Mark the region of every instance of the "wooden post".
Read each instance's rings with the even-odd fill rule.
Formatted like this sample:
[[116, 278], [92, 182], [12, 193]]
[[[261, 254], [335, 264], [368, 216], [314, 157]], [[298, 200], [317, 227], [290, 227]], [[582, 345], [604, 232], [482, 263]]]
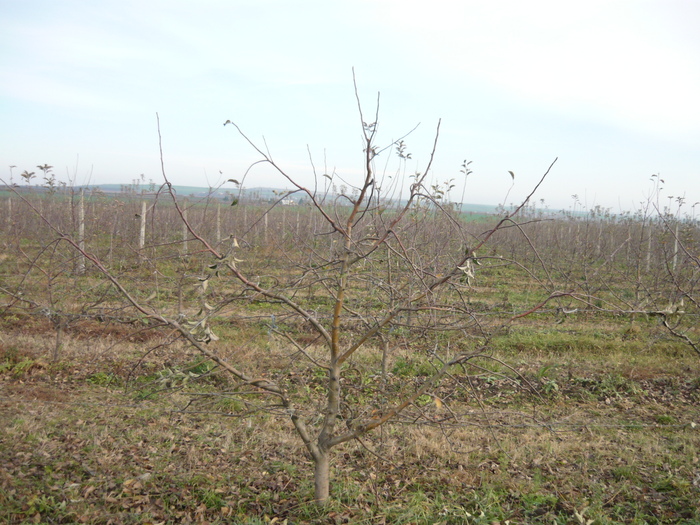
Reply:
[[[79, 248], [83, 253], [85, 250], [85, 219], [84, 196], [84, 188], [80, 188], [80, 193], [78, 207], [78, 237], [77, 239]], [[85, 258], [80, 254], [76, 261], [75, 273], [82, 276], [85, 272]]]
[[647, 250], [646, 254], [645, 269], [647, 273], [650, 271], [651, 253], [652, 249], [652, 235], [653, 231], [651, 225], [650, 225], [648, 229]]
[[216, 216], [216, 240], [217, 246], [221, 241], [221, 202], [219, 201], [217, 205]]
[[264, 218], [264, 243], [266, 247], [268, 244], [268, 213], [265, 213]]
[[139, 258], [143, 261], [145, 257], [144, 251], [145, 245], [146, 222], [147, 208], [147, 204], [145, 200], [142, 201], [140, 220], [139, 241], [138, 247], [139, 251]]
[[183, 199], [182, 208], [183, 215], [182, 230], [183, 254], [183, 255], [187, 255], [188, 251], [188, 241], [187, 243], [188, 236], [187, 223], [186, 225], [187, 219], [187, 201]]
[[672, 269], [675, 273], [676, 269], [678, 256], [678, 242], [679, 228], [679, 224], [677, 221], [675, 225], [674, 240], [674, 249], [672, 263]]

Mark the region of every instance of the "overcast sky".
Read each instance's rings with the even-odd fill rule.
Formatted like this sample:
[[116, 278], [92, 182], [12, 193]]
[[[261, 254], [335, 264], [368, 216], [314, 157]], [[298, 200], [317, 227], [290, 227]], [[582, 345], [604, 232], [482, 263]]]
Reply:
[[[48, 162], [64, 181], [69, 174], [77, 183], [127, 183], [140, 177], [161, 183], [156, 111], [160, 117], [166, 173], [173, 183], [207, 187], [241, 175], [258, 156], [224, 121], [234, 120], [255, 142], [264, 140], [275, 159], [304, 184], [313, 184], [309, 152], [319, 172], [334, 170], [348, 182], [359, 181], [362, 162], [361, 132], [351, 76], [354, 66], [365, 115], [372, 115], [380, 91], [380, 147], [421, 125], [405, 140], [412, 155], [407, 172], [424, 171], [439, 118], [443, 120], [431, 180], [439, 183], [455, 178], [452, 200], [461, 200], [463, 180], [459, 167], [466, 158], [472, 161], [464, 202], [487, 204], [502, 203], [512, 183], [508, 171], [515, 172], [515, 185], [506, 200], [513, 202], [527, 194], [555, 157], [559, 159], [537, 197], [553, 208], [570, 208], [574, 193], [587, 208], [599, 205], [616, 211], [633, 209], [650, 194], [652, 173], [665, 180], [665, 195], [685, 196], [691, 206], [700, 196], [700, 1], [627, 1], [459, 0], [357, 0], [353, 1], [179, 0], [0, 0], [0, 176], [8, 181], [12, 164], [16, 183], [21, 172]], [[246, 186], [290, 187], [268, 170], [257, 168], [248, 175]], [[377, 169], [396, 170], [395, 156], [378, 160]]]

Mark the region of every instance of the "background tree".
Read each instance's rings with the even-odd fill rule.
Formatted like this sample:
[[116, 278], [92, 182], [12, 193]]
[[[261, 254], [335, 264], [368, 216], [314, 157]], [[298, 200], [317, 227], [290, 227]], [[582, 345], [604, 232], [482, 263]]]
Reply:
[[668, 284], [667, 295], [657, 307], [649, 312], [653, 315], [659, 316], [663, 325], [671, 334], [684, 342], [700, 356], [700, 333], [699, 328], [700, 310], [700, 232], [697, 221], [693, 216], [680, 217], [680, 211], [684, 203], [682, 199], [677, 199], [678, 212], [671, 214], [669, 209], [659, 210], [660, 227], [664, 230], [665, 242], [661, 242], [671, 250], [666, 250], [666, 256], [662, 259], [664, 272]]

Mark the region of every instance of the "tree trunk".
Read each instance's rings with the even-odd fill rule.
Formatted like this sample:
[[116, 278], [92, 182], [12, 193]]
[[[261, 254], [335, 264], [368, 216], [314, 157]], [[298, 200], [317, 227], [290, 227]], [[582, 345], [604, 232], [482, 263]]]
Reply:
[[383, 341], [382, 357], [381, 366], [381, 372], [383, 380], [387, 382], [388, 376], [388, 364], [389, 344], [389, 340], [387, 339]]
[[329, 497], [330, 477], [330, 464], [329, 451], [325, 450], [317, 450], [317, 453], [313, 455], [314, 463], [315, 500], [316, 504], [322, 505], [326, 503]]

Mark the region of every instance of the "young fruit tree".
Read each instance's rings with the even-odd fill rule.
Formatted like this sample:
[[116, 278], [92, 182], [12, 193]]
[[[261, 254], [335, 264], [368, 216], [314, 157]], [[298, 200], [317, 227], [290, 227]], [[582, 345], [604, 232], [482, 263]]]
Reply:
[[[45, 228], [88, 263], [91, 279], [101, 276], [111, 292], [101, 289], [102, 299], [81, 309], [81, 316], [106, 316], [107, 311], [144, 329], [166, 329], [166, 342], [172, 346], [177, 338], [212, 362], [207, 374], [220, 373], [229, 378], [217, 392], [193, 397], [187, 408], [249, 417], [262, 414], [287, 420], [305, 446], [314, 466], [314, 500], [323, 504], [330, 496], [332, 450], [390, 423], [418, 423], [454, 427], [479, 418], [479, 400], [472, 380], [493, 366], [491, 375], [510, 378], [514, 385], [526, 384], [512, 369], [492, 356], [489, 346], [493, 333], [569, 292], [558, 292], [550, 280], [530, 274], [537, 286], [529, 288], [526, 307], [513, 307], [480, 295], [479, 271], [501, 272], [510, 261], [486, 248], [502, 230], [521, 231], [516, 217], [548, 175], [553, 162], [524, 201], [490, 222], [470, 222], [448, 198], [452, 183], [434, 184], [431, 170], [439, 137], [440, 122], [424, 169], [404, 179], [409, 154], [403, 139], [380, 144], [379, 103], [373, 118], [366, 121], [356, 89], [362, 144], [362, 174], [358, 181], [334, 172], [318, 174], [312, 162], [313, 186], [302, 185], [233, 122], [226, 121], [260, 157], [239, 180], [229, 180], [242, 189], [248, 174], [262, 165], [272, 168], [286, 186], [292, 186], [263, 209], [233, 197], [227, 209], [246, 217], [227, 238], [218, 230], [212, 234], [210, 206], [201, 220], [194, 218], [194, 209], [183, 204], [168, 179], [161, 146], [165, 190], [187, 235], [183, 240], [179, 226], [169, 225], [171, 239], [154, 242], [137, 250], [139, 279], [107, 262], [105, 249], [101, 255], [46, 220]], [[393, 172], [377, 169], [379, 159], [396, 152], [399, 167]], [[164, 253], [177, 243], [188, 242], [188, 255]], [[158, 209], [154, 203], [148, 224], [158, 224]], [[245, 342], [252, 332], [266, 343]]]
[[690, 217], [682, 219], [669, 213], [663, 213], [657, 208], [660, 224], [664, 232], [666, 240], [664, 254], [661, 258], [669, 291], [660, 303], [660, 308], [647, 312], [660, 318], [663, 326], [675, 337], [679, 339], [700, 356], [700, 326], [699, 321], [700, 309], [700, 232], [697, 221]]

